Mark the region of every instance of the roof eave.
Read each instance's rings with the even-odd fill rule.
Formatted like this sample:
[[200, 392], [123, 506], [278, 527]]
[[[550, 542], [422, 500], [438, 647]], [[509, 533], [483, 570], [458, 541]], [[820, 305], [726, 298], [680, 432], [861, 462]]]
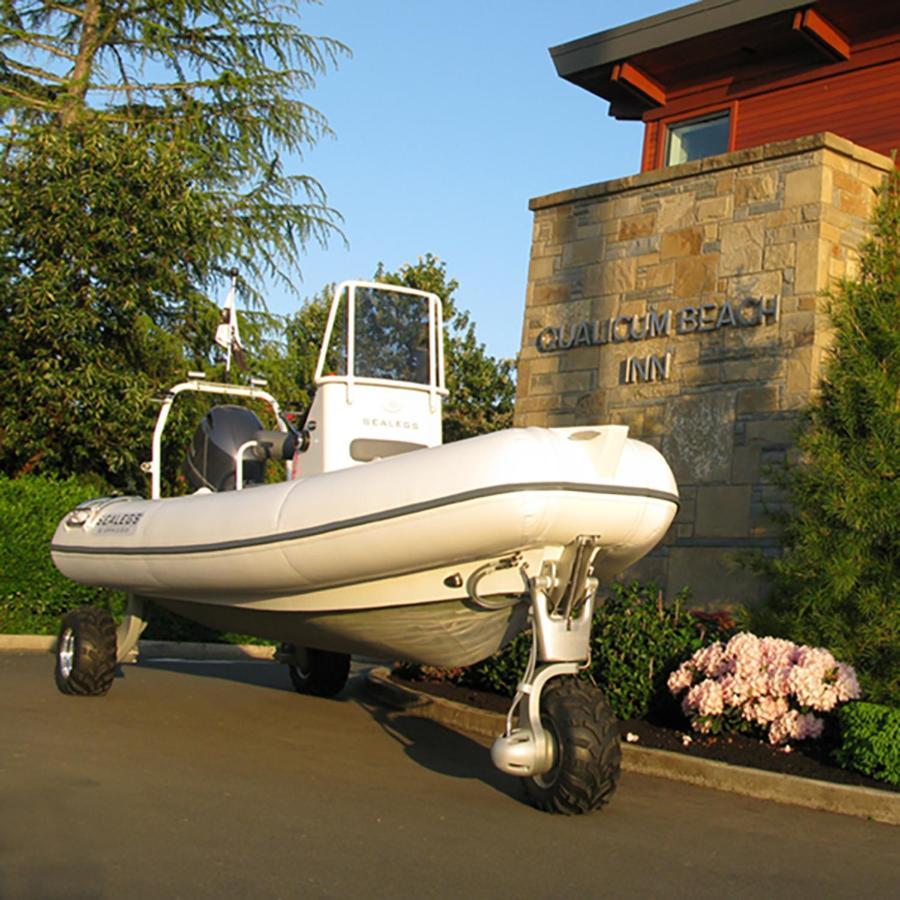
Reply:
[[702, 0], [692, 4], [550, 48], [550, 53], [559, 76], [580, 85], [600, 96], [599, 92], [584, 84], [578, 76], [591, 70], [595, 71], [646, 52], [790, 10], [814, 5], [818, 0], [716, 0]]

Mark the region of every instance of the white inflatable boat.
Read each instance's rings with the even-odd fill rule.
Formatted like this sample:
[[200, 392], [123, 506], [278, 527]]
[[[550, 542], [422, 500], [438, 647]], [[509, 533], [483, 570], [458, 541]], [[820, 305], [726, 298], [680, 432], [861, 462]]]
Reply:
[[[474, 573], [485, 565], [518, 554], [534, 573], [581, 534], [596, 534], [602, 543], [594, 569], [603, 580], [618, 574], [656, 544], [670, 523], [677, 498], [668, 468], [653, 447], [627, 439], [625, 427], [589, 429], [514, 429], [281, 484], [159, 500], [115, 499], [95, 503], [61, 523], [53, 541], [53, 559], [62, 572], [77, 581], [119, 589], [150, 598], [209, 626], [329, 649], [450, 666], [471, 664], [494, 652], [511, 636], [505, 626], [513, 608], [486, 610], [471, 602], [466, 589]], [[478, 589], [481, 595], [518, 600], [524, 589], [517, 566], [486, 573]]]
[[[622, 426], [511, 429], [441, 446], [440, 428], [444, 385], [440, 302], [434, 295], [378, 284], [354, 282], [340, 285], [334, 300], [316, 374], [317, 392], [301, 433], [290, 433], [275, 400], [259, 386], [213, 384], [195, 377], [171, 390], [162, 408], [153, 441], [151, 498], [106, 498], [80, 505], [61, 522], [52, 541], [52, 558], [61, 572], [76, 581], [126, 591], [132, 599], [127, 620], [119, 630], [118, 656], [131, 649], [143, 623], [142, 606], [150, 600], [208, 626], [282, 640], [297, 685], [329, 682], [314, 666], [333, 668], [334, 655], [352, 653], [448, 666], [468, 665], [491, 655], [532, 621], [536, 644], [529, 678], [538, 704], [541, 684], [538, 661], [550, 675], [571, 674], [587, 659], [591, 612], [598, 580], [610, 580], [647, 553], [663, 537], [678, 507], [677, 488], [668, 465], [652, 446], [630, 439]], [[278, 421], [279, 432], [267, 431], [245, 406], [216, 407], [201, 422], [185, 466], [196, 494], [160, 497], [160, 439], [173, 400], [185, 390], [265, 401]], [[494, 758], [506, 771], [538, 776], [555, 752], [513, 738], [543, 741], [526, 715], [520, 729], [510, 728]], [[78, 619], [60, 641], [70, 640], [57, 677], [63, 690], [79, 694]], [[285, 482], [263, 484], [263, 457], [288, 459]]]

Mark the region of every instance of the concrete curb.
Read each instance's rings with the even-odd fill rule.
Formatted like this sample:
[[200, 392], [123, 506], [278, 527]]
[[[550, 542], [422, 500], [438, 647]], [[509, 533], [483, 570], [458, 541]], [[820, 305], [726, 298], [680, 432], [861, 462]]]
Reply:
[[[274, 646], [234, 645], [215, 643], [184, 642], [141, 640], [138, 645], [138, 658], [145, 660], [169, 658], [183, 660], [272, 660], [275, 650]], [[26, 635], [0, 635], [0, 651], [27, 652], [42, 652], [51, 653], [55, 651], [56, 643], [56, 636]]]
[[16, 635], [0, 634], [0, 651], [39, 652], [51, 652], [56, 649], [56, 636], [30, 635]]
[[198, 660], [269, 661], [273, 659], [276, 648], [272, 646], [248, 645], [236, 645], [213, 643], [156, 641], [142, 641], [138, 645], [139, 660], [147, 660], [169, 658], [183, 660]]
[[[627, 771], [676, 780], [759, 799], [865, 818], [888, 824], [900, 825], [900, 794], [863, 787], [843, 785], [727, 764], [671, 752], [622, 743], [622, 768]], [[365, 687], [370, 696], [377, 701], [421, 718], [426, 718], [480, 737], [493, 738], [501, 734], [505, 727], [505, 716], [418, 691], [398, 684], [390, 679], [390, 669], [377, 666], [368, 673]]]

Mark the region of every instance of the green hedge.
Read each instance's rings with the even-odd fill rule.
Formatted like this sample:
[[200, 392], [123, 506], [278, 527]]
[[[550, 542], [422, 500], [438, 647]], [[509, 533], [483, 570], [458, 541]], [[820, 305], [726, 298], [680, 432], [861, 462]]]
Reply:
[[[56, 634], [62, 616], [71, 609], [84, 605], [91, 605], [109, 609], [117, 616], [124, 612], [125, 598], [123, 593], [78, 584], [62, 576], [52, 563], [49, 547], [57, 525], [66, 514], [82, 501], [110, 494], [110, 489], [101, 479], [88, 477], [57, 479], [42, 475], [27, 475], [14, 479], [0, 475], [0, 633], [17, 634]], [[144, 639], [238, 643], [271, 643], [245, 635], [217, 632], [150, 604], [146, 611], [149, 624], [143, 635]]]
[[840, 765], [900, 787], [900, 709], [867, 702], [851, 702], [838, 708], [836, 716], [839, 732], [839, 743], [834, 753], [834, 758]]
[[104, 494], [107, 488], [100, 480], [87, 478], [50, 479], [44, 476], [26, 475], [13, 480], [0, 475], [0, 633], [56, 633], [61, 615], [74, 607], [89, 604], [119, 611], [125, 602], [122, 596], [106, 590], [77, 584], [61, 575], [51, 561], [49, 546], [56, 527], [65, 514], [81, 502]]

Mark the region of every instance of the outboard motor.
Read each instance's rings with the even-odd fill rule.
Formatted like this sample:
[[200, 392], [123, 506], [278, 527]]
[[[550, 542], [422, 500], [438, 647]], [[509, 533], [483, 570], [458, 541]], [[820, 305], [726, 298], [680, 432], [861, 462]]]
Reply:
[[235, 405], [222, 405], [211, 408], [199, 423], [184, 461], [184, 470], [190, 484], [195, 490], [205, 488], [217, 492], [235, 489], [235, 457], [241, 446], [250, 441], [258, 442], [248, 449], [243, 462], [242, 477], [244, 485], [264, 483], [265, 461], [270, 458], [281, 460], [292, 458], [297, 442], [296, 433], [265, 430], [256, 414], [246, 407]]
[[[191, 486], [196, 490], [204, 487], [213, 491], [226, 491], [235, 489], [235, 456], [240, 446], [253, 439], [256, 432], [262, 429], [262, 423], [252, 410], [236, 405], [223, 405], [211, 408], [198, 425], [184, 461], [184, 471]], [[243, 479], [245, 484], [263, 482], [265, 462], [247, 454], [249, 458], [243, 462]]]

